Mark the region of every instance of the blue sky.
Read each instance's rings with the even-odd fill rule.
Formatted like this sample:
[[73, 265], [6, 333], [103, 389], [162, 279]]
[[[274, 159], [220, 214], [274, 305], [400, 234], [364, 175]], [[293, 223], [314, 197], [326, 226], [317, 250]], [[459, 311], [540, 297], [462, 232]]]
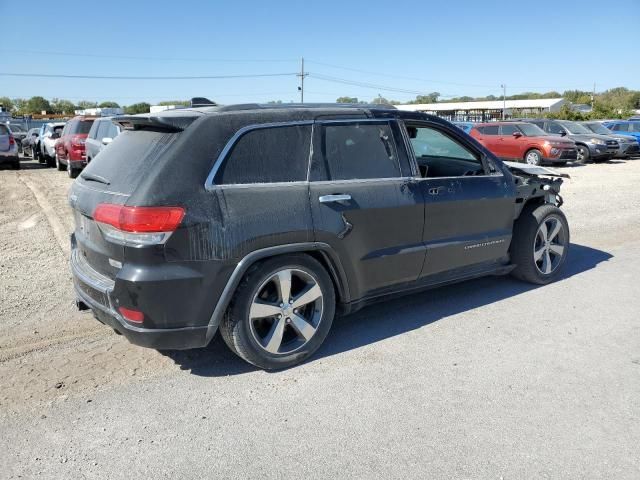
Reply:
[[[519, 92], [593, 88], [594, 81], [598, 91], [617, 86], [640, 89], [640, 59], [637, 48], [640, 29], [640, 0], [620, 0], [610, 3], [590, 0], [518, 1], [468, 0], [430, 2], [348, 1], [196, 1], [164, 2], [111, 0], [107, 2], [66, 1], [28, 2], [32, 13], [27, 19], [10, 0], [0, 0], [3, 40], [0, 44], [0, 72], [108, 76], [168, 76], [235, 75], [293, 73], [300, 69], [300, 57], [304, 56], [309, 77], [305, 81], [305, 101], [329, 102], [344, 94], [368, 101], [378, 95], [403, 101], [414, 98], [417, 93], [437, 91], [446, 96], [501, 94], [500, 83], [506, 83], [508, 95]], [[114, 100], [122, 104], [206, 96], [221, 103], [299, 99], [295, 75], [233, 79], [166, 80], [121, 80], [0, 77], [0, 96], [27, 97], [38, 95], [76, 100]], [[339, 84], [334, 79], [374, 86]]]

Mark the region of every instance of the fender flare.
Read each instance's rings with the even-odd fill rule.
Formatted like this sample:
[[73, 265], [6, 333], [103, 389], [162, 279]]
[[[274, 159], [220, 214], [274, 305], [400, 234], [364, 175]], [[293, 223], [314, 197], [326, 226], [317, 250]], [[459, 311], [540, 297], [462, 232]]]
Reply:
[[336, 286], [338, 298], [345, 303], [350, 301], [347, 277], [337, 254], [330, 245], [322, 242], [305, 242], [264, 248], [251, 252], [243, 257], [234, 269], [215, 307], [208, 324], [206, 338], [207, 344], [213, 338], [235, 292], [242, 279], [250, 267], [260, 260], [280, 255], [292, 253], [320, 253], [328, 266], [328, 272]]

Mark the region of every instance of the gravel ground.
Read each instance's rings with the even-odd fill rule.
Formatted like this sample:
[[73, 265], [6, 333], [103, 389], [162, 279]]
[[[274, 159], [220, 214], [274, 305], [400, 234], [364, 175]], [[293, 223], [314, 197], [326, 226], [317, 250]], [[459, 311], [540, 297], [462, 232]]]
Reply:
[[370, 307], [350, 317], [338, 319], [323, 349], [308, 363], [284, 372], [268, 373], [253, 369], [226, 351], [219, 339], [204, 350], [166, 354], [133, 346], [85, 313], [75, 312], [67, 256], [72, 221], [65, 197], [71, 181], [62, 173], [25, 160], [22, 171], [0, 170], [0, 478], [21, 478], [265, 478], [640, 478], [640, 300], [637, 280], [640, 276], [640, 159], [564, 168], [572, 177], [562, 188], [573, 241], [565, 278], [540, 289], [508, 278], [485, 278]]

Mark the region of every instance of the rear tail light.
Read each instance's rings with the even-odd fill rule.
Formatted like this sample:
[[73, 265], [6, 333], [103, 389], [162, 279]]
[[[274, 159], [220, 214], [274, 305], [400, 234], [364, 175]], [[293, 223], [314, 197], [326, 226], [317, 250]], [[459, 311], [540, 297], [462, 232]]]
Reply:
[[82, 137], [72, 137], [71, 142], [72, 147], [77, 149], [80, 148], [84, 148], [86, 140]]
[[93, 216], [100, 229], [107, 239], [123, 245], [138, 247], [163, 244], [179, 226], [184, 216], [185, 210], [181, 207], [139, 207], [118, 205], [102, 203], [97, 206]]
[[143, 322], [144, 318], [144, 313], [140, 311], [135, 310], [123, 307], [119, 307], [119, 311], [122, 316], [126, 320], [130, 322], [139, 324]]
[[15, 140], [13, 136], [14, 135], [9, 135], [9, 145], [13, 145], [15, 144]]

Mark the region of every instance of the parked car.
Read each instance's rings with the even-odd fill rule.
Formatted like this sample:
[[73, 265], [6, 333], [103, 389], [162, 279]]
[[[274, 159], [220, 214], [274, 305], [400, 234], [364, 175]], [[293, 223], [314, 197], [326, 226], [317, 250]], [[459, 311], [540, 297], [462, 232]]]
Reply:
[[18, 152], [22, 154], [22, 141], [27, 135], [27, 133], [23, 126], [15, 123], [10, 123], [8, 126], [15, 140], [18, 147]]
[[619, 120], [615, 121], [605, 122], [604, 125], [615, 133], [620, 134], [630, 135], [637, 139], [640, 143], [640, 121], [626, 121]]
[[60, 137], [55, 144], [55, 161], [57, 169], [60, 171], [66, 170], [70, 178], [76, 178], [77, 176], [87, 163], [85, 145], [86, 138], [96, 117], [76, 116], [66, 123]]
[[100, 152], [103, 148], [112, 142], [115, 137], [120, 133], [120, 126], [112, 121], [113, 117], [103, 117], [95, 120], [87, 136], [85, 144], [86, 152], [86, 157], [87, 163], [90, 163]]
[[22, 151], [25, 156], [33, 156], [34, 154], [35, 143], [39, 135], [39, 128], [30, 128], [25, 137], [22, 141]]
[[520, 162], [524, 162], [534, 165], [540, 165], [547, 162], [563, 165], [568, 161], [577, 159], [576, 143], [571, 140], [551, 136], [534, 124], [523, 122], [492, 122], [475, 124], [469, 134], [474, 137], [495, 155], [504, 160], [514, 160]]
[[469, 133], [475, 124], [472, 122], [462, 122], [454, 121], [452, 123], [464, 131], [464, 132]]
[[0, 124], [0, 163], [5, 164], [10, 163], [16, 170], [20, 169], [20, 163], [17, 143], [9, 127], [5, 124]]
[[36, 149], [39, 153], [39, 158], [40, 163], [45, 163], [50, 167], [55, 166], [55, 144], [60, 137], [66, 123], [64, 122], [54, 122], [46, 124], [41, 127], [41, 132], [38, 141], [40, 147]]
[[248, 362], [266, 369], [289, 367], [305, 360], [324, 342], [336, 312], [350, 313], [374, 301], [479, 276], [510, 273], [534, 284], [546, 284], [560, 277], [569, 247], [569, 226], [559, 206], [562, 178], [549, 169], [524, 164], [504, 163], [454, 125], [431, 115], [381, 107], [253, 106], [242, 105], [179, 110], [117, 118], [124, 131], [72, 183], [69, 198], [76, 224], [72, 239], [71, 265], [78, 308], [92, 310], [97, 319], [139, 345], [160, 349], [182, 349], [206, 346], [218, 329], [230, 349]]
[[640, 121], [640, 115], [635, 115], [637, 116], [633, 116], [627, 119], [630, 121]]
[[590, 161], [599, 162], [608, 160], [612, 158], [618, 153], [619, 145], [617, 141], [606, 136], [595, 134], [587, 128], [575, 122], [563, 120], [537, 119], [520, 119], [538, 126], [550, 135], [567, 137], [576, 143], [578, 162], [587, 163]]
[[615, 132], [604, 126], [602, 122], [596, 121], [590, 121], [586, 122], [580, 122], [580, 124], [597, 134], [608, 136], [619, 142], [619, 149], [616, 158], [626, 158], [630, 156], [637, 155], [640, 151], [639, 140], [633, 136]]

